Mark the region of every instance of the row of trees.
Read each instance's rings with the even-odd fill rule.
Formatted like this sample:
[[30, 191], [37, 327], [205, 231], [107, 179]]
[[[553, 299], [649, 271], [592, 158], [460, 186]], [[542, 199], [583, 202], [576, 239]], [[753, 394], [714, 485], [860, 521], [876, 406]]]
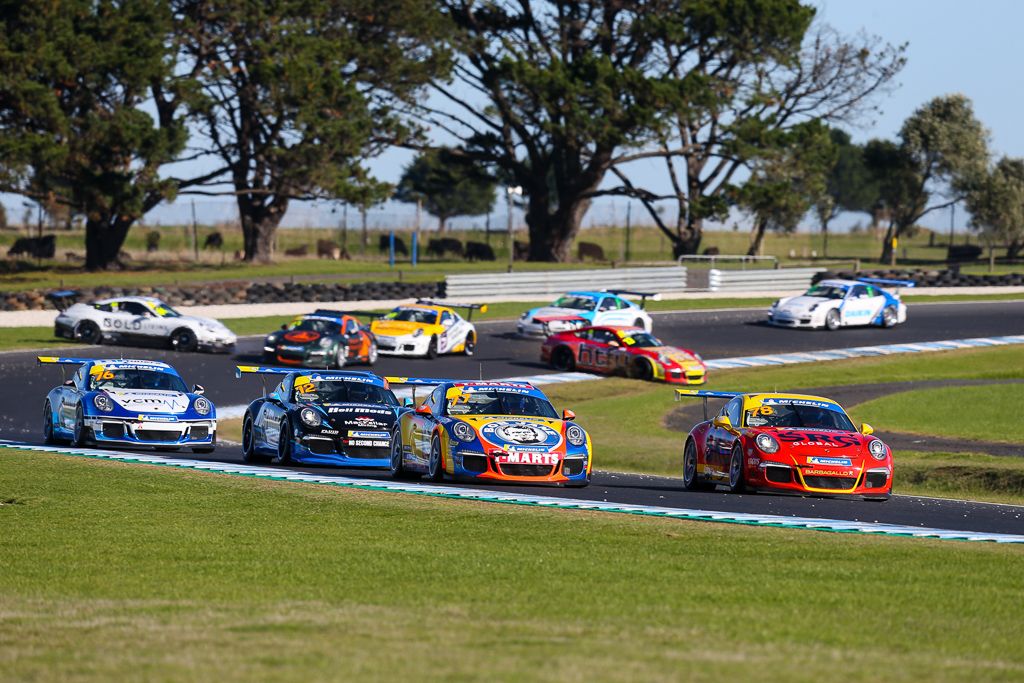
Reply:
[[[465, 0], [67, 0], [42, 4], [0, 0], [0, 190], [63, 205], [86, 220], [87, 267], [110, 268], [131, 225], [157, 204], [183, 194], [230, 194], [236, 198], [249, 261], [271, 259], [274, 232], [292, 200], [327, 198], [369, 207], [394, 191], [367, 172], [367, 161], [395, 144], [421, 151], [398, 189], [399, 199], [423, 200], [429, 188], [464, 182], [458, 196], [491, 203], [495, 181], [523, 188], [532, 260], [564, 260], [594, 197], [616, 195], [640, 199], [679, 255], [699, 251], [705, 220], [722, 218], [736, 205], [754, 216], [755, 239], [769, 229], [791, 227], [812, 207], [826, 224], [840, 210], [871, 210], [885, 217], [895, 238], [942, 202], [928, 204], [940, 182], [951, 199], [971, 195], [970, 206], [996, 205], [1016, 187], [1011, 161], [988, 167], [983, 128], [963, 118], [971, 106], [964, 98], [939, 98], [909, 119], [896, 142], [873, 141], [859, 148], [837, 129], [871, 112], [873, 97], [887, 89], [904, 64], [903, 50], [864, 35], [844, 36], [814, 21], [814, 9], [796, 0], [511, 0], [482, 3]], [[672, 191], [656, 192], [633, 178], [633, 163], [645, 159], [662, 162]], [[664, 223], [657, 204], [677, 204], [675, 224]], [[975, 219], [994, 226], [1012, 220], [978, 211]], [[427, 207], [443, 219], [450, 206]], [[850, 182], [861, 173], [871, 182]]]

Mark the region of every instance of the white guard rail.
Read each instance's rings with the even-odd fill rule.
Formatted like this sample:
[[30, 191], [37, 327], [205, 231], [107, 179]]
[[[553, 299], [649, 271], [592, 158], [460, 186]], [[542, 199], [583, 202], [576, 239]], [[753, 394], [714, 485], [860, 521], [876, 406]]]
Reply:
[[685, 267], [667, 266], [656, 267], [586, 270], [572, 270], [454, 275], [446, 276], [446, 298], [454, 300], [473, 297], [518, 296], [529, 298], [563, 294], [568, 291], [619, 289], [650, 292], [663, 294], [684, 292], [687, 284], [687, 271]]
[[815, 274], [827, 270], [824, 268], [786, 268], [782, 269], [746, 270], [728, 270], [710, 269], [708, 287], [711, 292], [728, 291], [739, 291], [750, 292], [763, 291], [768, 292], [801, 290], [807, 288]]

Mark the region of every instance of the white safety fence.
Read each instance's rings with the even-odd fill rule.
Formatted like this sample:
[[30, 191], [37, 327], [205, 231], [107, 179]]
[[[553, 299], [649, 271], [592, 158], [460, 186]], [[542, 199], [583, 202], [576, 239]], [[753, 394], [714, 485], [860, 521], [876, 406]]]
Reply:
[[684, 292], [687, 286], [687, 271], [686, 267], [667, 266], [636, 268], [544, 271], [504, 273], [451, 275], [446, 277], [446, 298], [451, 300], [499, 296], [505, 297], [518, 296], [529, 298], [559, 295], [572, 290], [595, 290], [620, 289], [667, 294]]
[[757, 292], [798, 291], [809, 286], [814, 275], [827, 269], [823, 268], [790, 268], [786, 269], [735, 270], [710, 269], [709, 274], [708, 289], [713, 292], [728, 291]]

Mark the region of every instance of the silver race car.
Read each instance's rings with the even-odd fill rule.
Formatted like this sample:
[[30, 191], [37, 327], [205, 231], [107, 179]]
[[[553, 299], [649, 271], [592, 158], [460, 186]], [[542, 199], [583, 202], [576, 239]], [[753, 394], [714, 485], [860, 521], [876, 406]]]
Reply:
[[179, 351], [231, 351], [236, 343], [236, 335], [219, 321], [200, 317], [183, 315], [158, 298], [129, 296], [105, 299], [89, 303], [74, 303], [77, 293], [69, 291], [54, 292], [49, 297], [60, 311], [55, 321], [55, 336], [89, 344], [112, 343], [130, 343], [142, 345], [168, 346]]

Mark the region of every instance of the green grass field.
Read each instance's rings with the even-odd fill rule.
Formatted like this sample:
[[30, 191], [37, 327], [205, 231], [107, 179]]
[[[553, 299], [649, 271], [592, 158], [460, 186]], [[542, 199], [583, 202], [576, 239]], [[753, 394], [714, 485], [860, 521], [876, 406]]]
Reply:
[[857, 414], [864, 420], [873, 424], [891, 423], [900, 425], [900, 431], [919, 434], [958, 437], [986, 441], [1024, 443], [1024, 419], [1019, 416], [1019, 406], [1024, 405], [1024, 384], [1005, 384], [1001, 385], [932, 388], [902, 392], [863, 403], [857, 407]]
[[856, 681], [1019, 680], [1024, 674], [1024, 641], [1019, 636], [1019, 607], [1024, 591], [1020, 547], [769, 529], [581, 512], [564, 512], [338, 489], [39, 454], [0, 453], [0, 665], [5, 680], [65, 681], [156, 680], [491, 680], [495, 681], [818, 680], [837, 676]]

